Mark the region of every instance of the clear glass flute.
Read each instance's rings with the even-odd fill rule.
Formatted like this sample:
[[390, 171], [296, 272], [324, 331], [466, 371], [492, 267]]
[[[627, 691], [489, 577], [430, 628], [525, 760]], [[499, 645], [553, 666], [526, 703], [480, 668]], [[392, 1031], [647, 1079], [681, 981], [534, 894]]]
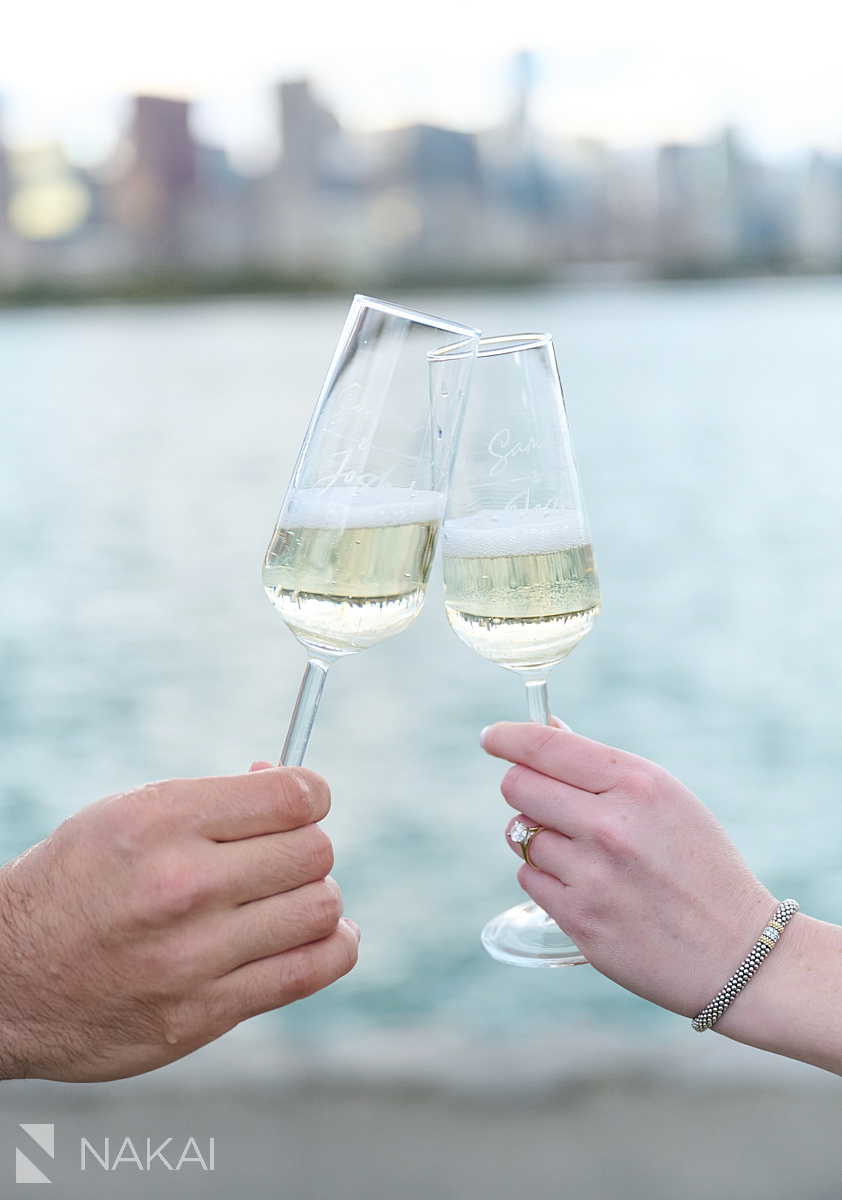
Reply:
[[[571, 652], [592, 626], [600, 610], [600, 592], [588, 522], [574, 459], [551, 335], [519, 334], [480, 340], [460, 446], [453, 472], [442, 537], [445, 597], [448, 620], [458, 637], [481, 655], [522, 676], [525, 682], [530, 719], [550, 724], [547, 682], [551, 669]], [[540, 907], [527, 901], [489, 921], [482, 933], [482, 944], [493, 957], [516, 965], [550, 967], [580, 964], [588, 960]]]
[[340, 657], [366, 649], [406, 629], [421, 611], [445, 504], [454, 451], [479, 338], [479, 331], [368, 297], [355, 296], [304, 441], [264, 562], [262, 578], [267, 594], [294, 635], [307, 649], [308, 661], [281, 758], [282, 765], [299, 765], [303, 760], [328, 669]]

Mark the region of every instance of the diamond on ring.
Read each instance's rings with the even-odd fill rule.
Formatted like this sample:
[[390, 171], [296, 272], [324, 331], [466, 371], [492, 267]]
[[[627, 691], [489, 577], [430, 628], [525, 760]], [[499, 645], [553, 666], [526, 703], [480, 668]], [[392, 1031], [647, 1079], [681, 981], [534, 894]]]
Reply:
[[518, 844], [522, 844], [530, 840], [530, 830], [519, 820], [514, 822], [509, 833], [510, 840]]

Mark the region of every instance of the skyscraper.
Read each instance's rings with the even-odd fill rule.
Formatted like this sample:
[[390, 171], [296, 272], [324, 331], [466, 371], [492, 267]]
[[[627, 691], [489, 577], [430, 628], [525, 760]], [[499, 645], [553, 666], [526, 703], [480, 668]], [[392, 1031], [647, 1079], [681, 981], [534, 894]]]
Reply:
[[113, 205], [118, 221], [135, 234], [143, 260], [162, 259], [180, 261], [184, 257], [186, 228], [189, 206], [195, 192], [197, 153], [189, 125], [189, 104], [183, 101], [151, 96], [137, 96], [134, 101], [134, 115], [130, 135], [134, 153], [133, 162], [126, 174], [114, 187]]

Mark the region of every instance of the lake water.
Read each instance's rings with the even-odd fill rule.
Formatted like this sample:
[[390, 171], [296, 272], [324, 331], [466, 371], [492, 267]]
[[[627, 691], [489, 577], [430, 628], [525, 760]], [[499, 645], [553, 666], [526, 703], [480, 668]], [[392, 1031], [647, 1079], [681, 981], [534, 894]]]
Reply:
[[[705, 798], [774, 893], [798, 897], [806, 911], [831, 920], [842, 919], [842, 617], [842, 470], [842, 280], [584, 287], [555, 291], [389, 296], [495, 333], [549, 330], [554, 336], [600, 567], [605, 607], [595, 629], [550, 681], [554, 710], [579, 731], [662, 762]], [[264, 597], [259, 574], [262, 556], [350, 297], [261, 299], [175, 305], [0, 312], [0, 493], [4, 574], [0, 600], [0, 740], [3, 752], [0, 840], [8, 858], [84, 803], [155, 777], [236, 772], [279, 753], [306, 657]], [[498, 1037], [507, 1030], [667, 1029], [675, 1019], [620, 991], [591, 970], [526, 972], [492, 963], [477, 944], [484, 919], [519, 899], [513, 858], [502, 838], [508, 811], [497, 791], [502, 768], [480, 753], [477, 732], [495, 719], [526, 715], [521, 681], [473, 655], [448, 631], [437, 574], [420, 621], [396, 640], [336, 665], [328, 682], [306, 762], [331, 780], [335, 806], [328, 820], [347, 912], [364, 927], [363, 953], [357, 971], [324, 994], [267, 1019], [267, 1026], [304, 1041], [381, 1029], [450, 1031], [467, 1038]]]

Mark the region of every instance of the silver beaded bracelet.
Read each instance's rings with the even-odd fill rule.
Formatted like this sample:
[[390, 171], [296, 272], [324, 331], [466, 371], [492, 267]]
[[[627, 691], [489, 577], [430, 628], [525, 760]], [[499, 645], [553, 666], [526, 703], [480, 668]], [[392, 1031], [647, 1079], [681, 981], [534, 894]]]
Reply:
[[693, 1029], [702, 1032], [712, 1027], [743, 989], [752, 977], [765, 958], [775, 946], [785, 926], [794, 914], [799, 911], [799, 904], [790, 898], [779, 905], [773, 917], [763, 931], [749, 954], [734, 974], [714, 998], [692, 1022]]

